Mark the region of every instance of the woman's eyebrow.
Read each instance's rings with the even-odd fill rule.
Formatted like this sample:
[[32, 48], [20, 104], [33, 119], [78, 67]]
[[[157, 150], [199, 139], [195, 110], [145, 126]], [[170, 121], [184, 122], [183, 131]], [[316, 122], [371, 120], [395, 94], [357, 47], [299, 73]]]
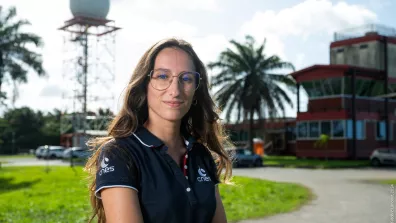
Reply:
[[161, 70], [166, 71], [170, 71], [170, 69], [162, 68], [156, 68], [153, 70]]
[[[178, 74], [188, 72], [196, 72], [192, 69], [190, 70], [183, 70], [179, 72], [178, 73]], [[170, 69], [162, 68], [156, 68], [153, 70], [159, 70], [166, 71], [170, 72], [171, 70]]]

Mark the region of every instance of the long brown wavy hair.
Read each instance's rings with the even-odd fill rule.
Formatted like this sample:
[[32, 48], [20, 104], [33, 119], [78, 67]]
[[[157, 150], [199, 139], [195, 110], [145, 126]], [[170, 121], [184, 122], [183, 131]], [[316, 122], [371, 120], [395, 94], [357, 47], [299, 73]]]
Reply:
[[148, 118], [147, 89], [149, 81], [148, 74], [154, 68], [154, 64], [156, 57], [160, 51], [166, 48], [177, 48], [182, 50], [189, 54], [194, 64], [196, 71], [200, 73], [202, 79], [199, 87], [196, 91], [194, 96], [197, 101], [197, 105], [192, 107], [182, 119], [181, 126], [181, 132], [187, 133], [193, 136], [201, 143], [207, 147], [214, 156], [217, 167], [217, 176], [223, 183], [229, 183], [232, 175], [232, 163], [231, 158], [225, 150], [225, 147], [231, 145], [219, 117], [220, 111], [210, 96], [207, 72], [204, 65], [188, 42], [179, 39], [171, 38], [160, 41], [147, 50], [138, 63], [134, 71], [126, 88], [122, 108], [109, 125], [108, 130], [108, 136], [95, 138], [90, 139], [87, 144], [94, 152], [86, 164], [85, 169], [89, 174], [89, 178], [90, 184], [89, 188], [91, 205], [93, 209], [93, 213], [89, 221], [90, 223], [96, 216], [99, 223], [106, 222], [102, 201], [95, 196], [96, 178], [96, 173], [98, 169], [98, 162], [99, 152], [103, 145], [112, 139], [126, 137], [130, 136], [139, 126], [144, 124]]

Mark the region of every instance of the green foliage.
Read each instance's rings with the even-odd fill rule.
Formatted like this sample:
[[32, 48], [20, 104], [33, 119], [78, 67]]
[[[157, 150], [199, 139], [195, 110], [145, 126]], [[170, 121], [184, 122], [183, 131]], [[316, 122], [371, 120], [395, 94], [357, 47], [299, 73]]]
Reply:
[[33, 70], [40, 76], [47, 76], [42, 66], [42, 57], [38, 52], [31, 51], [32, 47], [41, 48], [43, 45], [42, 38], [34, 34], [23, 31], [24, 27], [31, 25], [29, 21], [16, 19], [17, 12], [15, 7], [5, 8], [0, 6], [0, 93], [0, 101], [6, 97], [5, 93], [1, 91], [1, 85], [7, 81], [12, 81], [14, 88], [14, 94], [12, 100], [14, 103], [18, 94], [17, 89], [17, 83], [26, 83], [28, 80], [27, 75], [29, 70]]
[[60, 114], [56, 109], [53, 113], [49, 113], [45, 115], [41, 111], [36, 112], [26, 106], [21, 108], [13, 109], [7, 111], [0, 120], [0, 139], [2, 143], [0, 143], [0, 153], [17, 153], [21, 149], [36, 149], [39, 145], [48, 144], [59, 145], [60, 141]]
[[326, 134], [321, 134], [318, 140], [314, 143], [314, 147], [317, 148], [327, 147], [328, 143], [330, 139], [330, 137]]
[[234, 49], [228, 48], [221, 53], [217, 61], [208, 64], [209, 69], [217, 69], [218, 73], [214, 75], [211, 84], [215, 87], [221, 87], [219, 91], [215, 93], [215, 98], [220, 108], [226, 112], [226, 119], [229, 123], [232, 114], [236, 109], [236, 122], [240, 121], [241, 119], [250, 121], [249, 138], [251, 148], [252, 146], [252, 129], [254, 115], [258, 116], [260, 120], [264, 117], [266, 112], [271, 116], [275, 116], [278, 111], [285, 111], [285, 103], [293, 107], [292, 100], [284, 89], [283, 86], [295, 93], [296, 87], [296, 81], [289, 75], [279, 74], [277, 71], [289, 70], [294, 71], [294, 67], [291, 63], [282, 61], [277, 55], [267, 56], [265, 53], [266, 39], [257, 47], [254, 37], [247, 35], [244, 44], [231, 39], [230, 43]]
[[[52, 167], [50, 172], [45, 173], [44, 167], [6, 167], [0, 170], [0, 222], [39, 223], [54, 222], [65, 223], [74, 222], [72, 223], [86, 222], [90, 215], [90, 211], [88, 191], [86, 175], [82, 170], [82, 168], [76, 167], [74, 172], [70, 167]], [[248, 218], [263, 217], [294, 210], [308, 201], [311, 197], [310, 191], [306, 188], [296, 184], [280, 183], [243, 177], [234, 177], [235, 185], [220, 185], [220, 191], [228, 218], [230, 222]]]
[[266, 40], [256, 48], [256, 43], [254, 38], [250, 36], [246, 36], [245, 43], [240, 43], [233, 40], [229, 41], [236, 50], [228, 48], [220, 54], [218, 61], [207, 64], [210, 69], [219, 69], [219, 73], [214, 76], [211, 83], [214, 86], [219, 86], [223, 87], [215, 94], [215, 96], [220, 106], [225, 108], [227, 121], [229, 121], [233, 109], [237, 109], [237, 119], [239, 120], [243, 114], [248, 114], [252, 112], [262, 118], [265, 110], [272, 112], [277, 109], [284, 110], [284, 104], [286, 103], [293, 107], [292, 101], [285, 91], [280, 86], [285, 86], [293, 91], [296, 89], [296, 84], [294, 79], [290, 76], [276, 73], [277, 69], [281, 71], [285, 69], [294, 71], [294, 67], [291, 63], [282, 61], [277, 55], [267, 56], [264, 52], [266, 44]]

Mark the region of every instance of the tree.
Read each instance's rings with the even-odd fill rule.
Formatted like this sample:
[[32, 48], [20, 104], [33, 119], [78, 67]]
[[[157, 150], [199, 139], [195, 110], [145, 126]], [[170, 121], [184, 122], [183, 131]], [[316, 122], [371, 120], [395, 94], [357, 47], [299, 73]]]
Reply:
[[14, 21], [17, 13], [15, 7], [10, 7], [7, 11], [2, 7], [0, 5], [0, 92], [3, 98], [5, 97], [4, 93], [1, 93], [3, 83], [6, 81], [11, 81], [13, 85], [14, 95], [12, 102], [14, 103], [18, 94], [17, 89], [17, 83], [27, 83], [27, 74], [29, 69], [33, 70], [40, 76], [47, 76], [42, 66], [42, 56], [39, 54], [30, 50], [30, 46], [41, 47], [43, 46], [42, 38], [34, 34], [21, 31], [22, 28], [27, 25], [31, 25], [29, 21], [25, 20], [18, 20]]
[[53, 113], [49, 112], [45, 115], [40, 111], [36, 112], [27, 107], [21, 107], [23, 108], [11, 109], [5, 112], [3, 117], [0, 120], [0, 154], [12, 154], [21, 152], [21, 149], [25, 151], [28, 149], [35, 149], [39, 146], [44, 145], [60, 145], [60, 118], [61, 114], [59, 110], [54, 109]]
[[1, 136], [4, 143], [2, 147], [2, 153], [18, 153], [19, 149], [33, 148], [37, 147], [42, 135], [40, 130], [44, 124], [43, 120], [43, 116], [41, 112], [36, 113], [31, 109], [27, 107], [24, 107], [16, 109], [11, 109], [5, 112], [3, 119], [8, 121], [8, 125], [0, 132]]
[[104, 108], [99, 108], [98, 111], [98, 115], [101, 116], [114, 116], [114, 114], [109, 108], [103, 109]]
[[330, 139], [329, 135], [325, 134], [321, 134], [318, 140], [314, 143], [314, 147], [317, 148], [324, 148], [325, 152], [325, 157], [326, 161], [328, 160], [328, 156], [327, 152], [328, 154], [327, 148], [328, 150], [328, 144]]
[[261, 121], [263, 119], [266, 111], [271, 115], [278, 109], [284, 112], [286, 103], [293, 107], [292, 101], [286, 92], [282, 87], [282, 85], [295, 92], [296, 88], [296, 84], [294, 79], [290, 75], [278, 74], [274, 72], [277, 70], [286, 69], [294, 71], [294, 67], [291, 63], [282, 61], [277, 55], [268, 56], [264, 54], [266, 40], [264, 39], [263, 43], [257, 47], [255, 45], [255, 38], [246, 35], [245, 43], [240, 43], [234, 40], [229, 41], [235, 50], [228, 48], [221, 53], [217, 61], [209, 63], [208, 66], [211, 70], [215, 68], [220, 71], [212, 78], [212, 86], [218, 86], [222, 88], [215, 94], [215, 98], [219, 104], [220, 107], [226, 111], [226, 119], [229, 123], [233, 109], [237, 108], [237, 114], [236, 121], [240, 121], [242, 114], [244, 121], [249, 119], [249, 147], [253, 149], [253, 120], [255, 113]]

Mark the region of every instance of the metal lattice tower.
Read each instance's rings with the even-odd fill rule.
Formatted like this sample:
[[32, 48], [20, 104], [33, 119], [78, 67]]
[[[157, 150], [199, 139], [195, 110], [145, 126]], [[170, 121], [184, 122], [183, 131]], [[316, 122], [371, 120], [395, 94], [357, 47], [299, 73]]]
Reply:
[[[64, 26], [59, 29], [64, 31], [63, 42], [64, 40], [63, 54], [64, 58], [63, 63], [63, 86], [65, 90], [62, 97], [63, 106], [62, 111], [66, 111], [61, 120], [61, 134], [67, 133], [89, 135], [103, 135], [108, 122], [112, 117], [107, 114], [97, 115], [98, 109], [111, 109], [115, 100], [113, 89], [115, 81], [115, 45], [116, 31], [121, 29], [115, 26], [114, 21], [105, 19], [100, 19], [79, 16], [65, 22]], [[72, 142], [73, 146], [79, 146], [81, 142]]]

